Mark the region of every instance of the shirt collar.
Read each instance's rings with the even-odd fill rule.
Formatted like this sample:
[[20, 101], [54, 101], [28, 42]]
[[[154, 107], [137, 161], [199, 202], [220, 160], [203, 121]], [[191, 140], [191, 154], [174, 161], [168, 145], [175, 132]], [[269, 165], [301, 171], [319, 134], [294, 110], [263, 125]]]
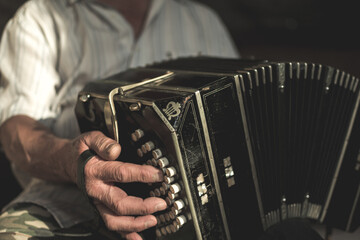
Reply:
[[[152, 0], [151, 6], [145, 23], [144, 28], [152, 21], [159, 12], [164, 5], [165, 1], [166, 0]], [[68, 6], [72, 6], [76, 4], [76, 3], [83, 2], [88, 1], [86, 2], [91, 2], [91, 1], [95, 2], [97, 0], [67, 0], [68, 2]], [[180, 1], [182, 0], [177, 0]]]

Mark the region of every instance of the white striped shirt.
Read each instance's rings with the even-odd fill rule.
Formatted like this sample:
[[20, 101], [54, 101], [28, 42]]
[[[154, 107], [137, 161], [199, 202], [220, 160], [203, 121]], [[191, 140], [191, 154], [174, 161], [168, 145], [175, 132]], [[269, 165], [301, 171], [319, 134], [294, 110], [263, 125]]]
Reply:
[[[157, 61], [185, 56], [204, 55], [224, 57], [238, 57], [235, 47], [222, 23], [214, 12], [207, 7], [191, 1], [153, 0], [141, 35], [135, 40], [132, 28], [119, 12], [95, 1], [59, 0], [30, 0], [21, 7], [7, 25], [2, 36], [0, 48], [0, 124], [12, 116], [20, 114], [27, 115], [45, 124], [58, 136], [69, 138], [77, 136], [79, 132], [74, 111], [77, 95], [87, 82], [109, 76], [132, 67], [141, 66]], [[65, 227], [89, 219], [89, 214], [76, 187], [63, 186], [34, 179], [16, 201], [34, 202], [45, 207], [53, 214], [60, 225]], [[68, 212], [66, 208], [73, 209]]]

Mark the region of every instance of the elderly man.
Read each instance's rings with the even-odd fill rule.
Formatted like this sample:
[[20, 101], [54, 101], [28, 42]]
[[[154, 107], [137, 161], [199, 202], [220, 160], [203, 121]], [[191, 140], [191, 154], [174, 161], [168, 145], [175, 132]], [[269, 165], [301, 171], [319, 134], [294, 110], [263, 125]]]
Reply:
[[78, 158], [83, 151], [90, 149], [96, 152], [97, 156], [91, 159], [84, 167], [86, 192], [92, 200], [105, 224], [107, 230], [99, 229], [96, 234], [102, 234], [101, 239], [112, 236], [112, 233], [120, 233], [125, 239], [141, 239], [139, 232], [156, 225], [156, 218], [151, 214], [166, 208], [165, 200], [153, 197], [142, 199], [129, 195], [121, 189], [114, 186], [115, 182], [128, 182], [139, 181], [148, 183], [162, 181], [162, 172], [150, 166], [143, 166], [115, 161], [121, 153], [121, 146], [99, 132], [79, 133], [74, 111], [77, 94], [87, 82], [108, 76], [132, 67], [140, 66], [154, 62], [182, 56], [206, 55], [224, 57], [238, 57], [237, 52], [226, 30], [214, 12], [199, 3], [183, 0], [97, 0], [30, 0], [21, 7], [7, 25], [3, 34], [0, 47], [0, 141], [7, 158], [11, 161], [15, 175], [25, 190], [5, 208], [0, 218], [0, 239], [23, 239], [60, 236], [81, 237], [92, 237], [91, 225], [94, 215], [89, 204], [76, 185]]

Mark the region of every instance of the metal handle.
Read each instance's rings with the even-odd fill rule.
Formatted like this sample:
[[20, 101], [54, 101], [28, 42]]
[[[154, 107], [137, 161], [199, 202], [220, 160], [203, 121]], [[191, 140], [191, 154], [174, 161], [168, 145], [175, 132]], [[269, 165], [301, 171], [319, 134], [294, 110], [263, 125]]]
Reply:
[[109, 99], [111, 114], [111, 119], [113, 127], [113, 131], [115, 140], [119, 143], [119, 137], [118, 133], [119, 133], [115, 107], [114, 100], [114, 96], [118, 94], [124, 96], [126, 91], [133, 89], [137, 87], [141, 86], [158, 81], [162, 81], [169, 78], [173, 76], [175, 74], [172, 72], [168, 71], [167, 73], [160, 76], [142, 81], [141, 82], [128, 85], [116, 88], [115, 88], [111, 91], [110, 92], [108, 97]]

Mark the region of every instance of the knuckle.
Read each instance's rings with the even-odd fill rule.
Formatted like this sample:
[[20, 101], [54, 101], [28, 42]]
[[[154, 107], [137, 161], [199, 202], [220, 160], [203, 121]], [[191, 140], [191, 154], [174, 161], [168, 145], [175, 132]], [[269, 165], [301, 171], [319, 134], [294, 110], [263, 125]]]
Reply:
[[115, 167], [114, 172], [115, 176], [113, 177], [119, 182], [123, 182], [125, 178], [126, 174], [126, 172], [120, 167], [116, 168]]
[[133, 228], [135, 232], [140, 232], [140, 231], [144, 230], [144, 227], [140, 225], [135, 225]]
[[118, 229], [118, 228], [115, 223], [116, 222], [112, 221], [106, 217], [104, 217], [104, 220], [103, 218], [106, 228], [112, 231], [117, 231]]
[[138, 176], [140, 181], [145, 182], [152, 181], [153, 177], [153, 174], [151, 170], [150, 166], [143, 166], [143, 167], [139, 169], [138, 174], [139, 174]]
[[95, 199], [99, 199], [98, 194], [100, 191], [96, 184], [95, 185], [93, 181], [87, 181], [85, 185], [86, 187], [86, 191], [89, 196]]
[[128, 213], [122, 202], [123, 201], [119, 201], [117, 202], [113, 202], [112, 204], [114, 208], [120, 216], [121, 215], [127, 215]]
[[142, 215], [146, 215], [150, 213], [149, 209], [145, 208], [141, 208], [140, 210], [140, 214]]

